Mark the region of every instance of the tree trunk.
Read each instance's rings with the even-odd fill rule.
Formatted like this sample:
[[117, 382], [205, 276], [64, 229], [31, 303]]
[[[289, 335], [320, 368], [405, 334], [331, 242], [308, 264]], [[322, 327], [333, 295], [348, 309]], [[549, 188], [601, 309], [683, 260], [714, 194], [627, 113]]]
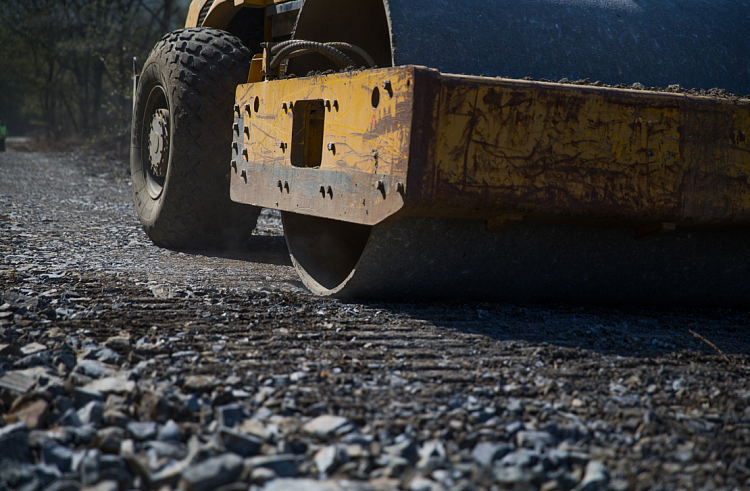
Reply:
[[100, 121], [99, 117], [102, 103], [102, 91], [103, 79], [105, 67], [103, 61], [99, 58], [95, 58], [94, 63], [92, 77], [92, 94], [90, 110], [91, 118], [90, 120], [92, 133], [98, 133], [100, 129]]
[[163, 7], [162, 16], [160, 24], [160, 28], [162, 33], [166, 33], [172, 30], [171, 22], [174, 3], [174, 0], [163, 0]]

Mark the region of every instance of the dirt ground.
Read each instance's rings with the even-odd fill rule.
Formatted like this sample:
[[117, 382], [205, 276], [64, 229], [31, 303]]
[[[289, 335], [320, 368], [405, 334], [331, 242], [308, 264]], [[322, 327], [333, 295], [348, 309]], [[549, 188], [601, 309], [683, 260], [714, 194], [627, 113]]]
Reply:
[[[298, 477], [342, 477], [363, 483], [392, 478], [398, 487], [416, 489], [750, 489], [750, 318], [748, 312], [728, 309], [629, 309], [562, 305], [522, 305], [479, 303], [346, 303], [312, 296], [303, 288], [289, 260], [278, 216], [265, 210], [255, 235], [242, 252], [164, 250], [150, 243], [134, 215], [127, 164], [89, 153], [0, 153], [0, 376], [20, 366], [17, 350], [33, 342], [54, 346], [104, 342], [118, 334], [159, 348], [137, 350], [135, 346], [116, 364], [119, 371], [139, 367], [138, 384], [160, 392], [183, 386], [191, 375], [203, 375], [247, 393], [234, 396], [259, 420], [289, 426], [282, 434], [289, 442], [300, 438], [299, 425], [321, 412], [345, 417], [385, 449], [409, 439], [422, 450], [440, 441], [440, 465], [381, 465], [352, 454], [328, 472], [321, 472], [317, 443], [308, 445], [298, 466]], [[504, 459], [482, 466], [475, 454], [480, 442], [505, 443], [547, 463], [540, 467]], [[3, 398], [0, 414], [9, 413], [13, 398]], [[597, 481], [593, 462], [602, 462], [605, 470]], [[62, 378], [70, 375], [53, 364], [48, 369]], [[179, 422], [209, 422], [187, 414]], [[564, 464], [552, 462], [556, 452], [565, 452]]]

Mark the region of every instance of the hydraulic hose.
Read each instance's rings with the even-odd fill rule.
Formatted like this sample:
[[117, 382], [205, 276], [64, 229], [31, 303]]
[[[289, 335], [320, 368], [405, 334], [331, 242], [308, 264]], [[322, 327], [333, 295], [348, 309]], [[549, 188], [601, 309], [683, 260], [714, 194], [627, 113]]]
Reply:
[[316, 52], [325, 56], [341, 68], [345, 68], [356, 65], [349, 57], [337, 49], [322, 43], [301, 40], [294, 42], [289, 42], [279, 49], [277, 53], [273, 58], [268, 67], [272, 70], [277, 69], [281, 62], [293, 53], [299, 56], [301, 51], [312, 52]]

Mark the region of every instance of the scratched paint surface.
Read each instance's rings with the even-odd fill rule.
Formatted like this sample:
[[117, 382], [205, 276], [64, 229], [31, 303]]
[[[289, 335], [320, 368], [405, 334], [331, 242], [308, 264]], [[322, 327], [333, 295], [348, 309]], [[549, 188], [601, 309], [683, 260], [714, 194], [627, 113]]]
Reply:
[[[232, 199], [246, 203], [365, 224], [376, 224], [397, 213], [486, 219], [501, 216], [550, 221], [571, 220], [618, 224], [664, 221], [685, 225], [750, 225], [750, 101], [722, 100], [675, 94], [440, 74], [421, 67], [402, 67], [239, 86], [236, 97], [241, 107], [237, 131], [236, 168], [232, 174]], [[336, 101], [325, 113], [322, 157], [318, 168], [302, 168], [291, 165], [289, 150], [279, 143], [290, 142], [294, 118], [288, 104], [312, 99]], [[378, 88], [379, 98], [376, 104], [372, 93]]]
[[679, 95], [566, 86], [533, 82], [443, 77], [436, 141], [436, 179], [438, 196], [464, 199], [476, 195], [476, 204], [486, 209], [519, 210], [537, 214], [666, 219], [699, 222], [709, 220], [734, 222], [750, 220], [750, 147], [746, 136], [750, 134], [750, 109], [748, 104]]
[[[367, 172], [405, 176], [408, 153], [412, 104], [410, 84], [411, 74], [409, 69], [391, 69], [387, 71], [366, 71], [340, 75], [266, 82], [242, 85], [237, 90], [237, 99], [242, 107], [248, 103], [253, 110], [249, 114], [243, 110], [244, 126], [250, 130], [244, 142], [251, 160], [290, 166], [289, 151], [280, 148], [280, 142], [291, 143], [294, 112], [289, 106], [299, 101], [326, 100], [331, 102], [325, 113], [323, 154], [320, 169], [343, 170], [354, 168]], [[390, 82], [390, 92], [382, 87], [385, 80]], [[256, 96], [258, 100], [258, 111], [254, 110]], [[335, 151], [327, 149], [329, 144], [334, 144]], [[377, 107], [372, 103], [377, 98]], [[374, 90], [378, 95], [373, 98]]]
[[[307, 78], [264, 82], [238, 86], [236, 94], [237, 107], [234, 149], [234, 166], [231, 175], [231, 198], [238, 202], [359, 223], [377, 224], [403, 207], [403, 191], [406, 178], [411, 132], [414, 69], [407, 67], [347, 73]], [[318, 137], [303, 137], [305, 128], [313, 128], [307, 119], [304, 125], [300, 109], [311, 101], [317, 101], [315, 121], [322, 125], [322, 143]], [[317, 157], [314, 166], [302, 166], [292, 152], [299, 148], [302, 141], [310, 143]], [[312, 140], [318, 141], [319, 148], [312, 144]]]

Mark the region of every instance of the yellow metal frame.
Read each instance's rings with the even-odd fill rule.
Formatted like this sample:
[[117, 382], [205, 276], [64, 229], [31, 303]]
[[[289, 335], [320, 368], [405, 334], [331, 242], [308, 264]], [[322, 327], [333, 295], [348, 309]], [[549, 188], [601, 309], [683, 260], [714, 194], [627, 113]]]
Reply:
[[222, 29], [226, 28], [230, 21], [239, 10], [246, 7], [261, 7], [288, 2], [289, 0], [192, 0], [189, 7], [185, 27], [198, 27], [197, 22], [200, 11], [207, 2], [213, 3], [209, 10], [203, 25], [207, 27], [212, 27]]
[[484, 201], [484, 208], [551, 217], [558, 215], [595, 219], [664, 221], [712, 225], [750, 223], [750, 102], [715, 99], [688, 95], [524, 81], [441, 75], [435, 140], [434, 201], [456, 204], [456, 195], [472, 205]]
[[[336, 219], [371, 224], [378, 223], [402, 208], [411, 138], [413, 68], [390, 68], [309, 78], [262, 82], [238, 86], [236, 96], [231, 193], [232, 200], [244, 202], [253, 201], [259, 206], [279, 208]], [[321, 134], [311, 133], [301, 107], [314, 101], [324, 114]], [[322, 153], [313, 168], [293, 164], [295, 152], [309, 153], [315, 145]]]
[[[641, 238], [677, 228], [702, 227], [747, 227], [750, 223], [750, 101], [719, 99], [689, 95], [442, 74], [423, 67], [398, 67], [316, 77], [256, 83], [238, 86], [231, 199], [244, 203], [370, 225], [409, 215], [458, 217], [487, 220], [489, 229], [501, 229], [520, 220], [586, 223], [631, 226], [642, 231]], [[314, 100], [328, 101], [320, 167], [295, 167], [290, 159], [295, 103]], [[377, 108], [372, 106], [375, 89], [380, 93]]]

